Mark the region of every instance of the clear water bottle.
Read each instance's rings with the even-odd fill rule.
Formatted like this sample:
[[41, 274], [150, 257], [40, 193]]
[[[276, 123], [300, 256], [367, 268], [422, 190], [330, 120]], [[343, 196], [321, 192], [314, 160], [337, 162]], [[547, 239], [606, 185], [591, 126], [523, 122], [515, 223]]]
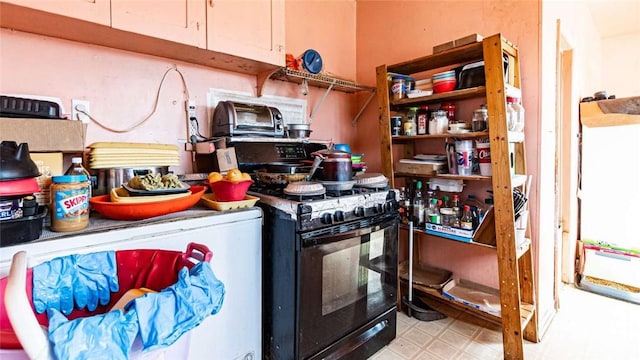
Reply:
[[64, 175], [86, 175], [88, 180], [87, 182], [88, 192], [89, 197], [93, 196], [92, 195], [92, 177], [88, 170], [82, 165], [82, 157], [73, 157], [71, 166], [67, 170]]

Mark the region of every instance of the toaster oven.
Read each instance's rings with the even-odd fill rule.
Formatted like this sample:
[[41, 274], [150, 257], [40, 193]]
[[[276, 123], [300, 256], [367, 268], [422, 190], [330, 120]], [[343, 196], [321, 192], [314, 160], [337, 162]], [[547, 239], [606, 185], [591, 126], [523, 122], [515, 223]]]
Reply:
[[259, 136], [284, 137], [284, 120], [280, 111], [276, 108], [263, 105], [249, 104], [230, 101], [220, 101], [217, 105], [214, 112], [211, 132], [212, 136]]

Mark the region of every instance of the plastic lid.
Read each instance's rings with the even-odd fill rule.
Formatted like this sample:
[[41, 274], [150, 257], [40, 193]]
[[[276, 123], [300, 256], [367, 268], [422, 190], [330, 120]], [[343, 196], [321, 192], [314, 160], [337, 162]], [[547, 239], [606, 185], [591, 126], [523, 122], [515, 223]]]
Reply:
[[417, 189], [421, 189], [422, 187], [422, 181], [417, 181], [416, 186]]
[[55, 183], [65, 183], [82, 182], [86, 182], [88, 179], [86, 175], [63, 175], [59, 176], [53, 176], [51, 180]]
[[81, 164], [82, 162], [82, 158], [80, 157], [73, 157], [72, 159], [72, 163], [75, 164]]
[[323, 61], [320, 55], [317, 51], [312, 49], [308, 49], [303, 53], [302, 58], [302, 64], [305, 69], [311, 73], [315, 74], [319, 73], [322, 69], [323, 65]]

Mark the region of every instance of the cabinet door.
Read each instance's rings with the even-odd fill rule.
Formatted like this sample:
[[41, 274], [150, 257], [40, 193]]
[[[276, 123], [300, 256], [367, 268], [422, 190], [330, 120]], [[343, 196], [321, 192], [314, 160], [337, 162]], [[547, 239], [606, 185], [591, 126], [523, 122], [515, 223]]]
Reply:
[[204, 49], [206, 42], [205, 23], [206, 19], [205, 4], [204, 0], [111, 0], [112, 26], [114, 28], [194, 46]]
[[208, 0], [207, 13], [207, 49], [212, 50], [281, 66], [285, 65], [284, 34], [284, 0]]
[[62, 1], [44, 0], [7, 0], [6, 2], [51, 13], [70, 17], [100, 24], [110, 26], [110, 0], [68, 0]]

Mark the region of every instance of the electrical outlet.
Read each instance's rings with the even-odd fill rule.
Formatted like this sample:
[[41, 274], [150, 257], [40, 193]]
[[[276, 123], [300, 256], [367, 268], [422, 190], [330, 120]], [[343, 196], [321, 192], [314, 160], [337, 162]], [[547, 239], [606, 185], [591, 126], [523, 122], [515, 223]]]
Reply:
[[90, 114], [90, 102], [86, 100], [72, 99], [72, 110], [71, 114], [72, 120], [80, 120], [84, 123], [89, 123], [89, 116], [84, 113]]
[[190, 100], [190, 99], [185, 102], [185, 106], [187, 114], [188, 124], [188, 137], [187, 142], [193, 143], [197, 137], [198, 131], [198, 125], [196, 117], [196, 104], [195, 100]]

